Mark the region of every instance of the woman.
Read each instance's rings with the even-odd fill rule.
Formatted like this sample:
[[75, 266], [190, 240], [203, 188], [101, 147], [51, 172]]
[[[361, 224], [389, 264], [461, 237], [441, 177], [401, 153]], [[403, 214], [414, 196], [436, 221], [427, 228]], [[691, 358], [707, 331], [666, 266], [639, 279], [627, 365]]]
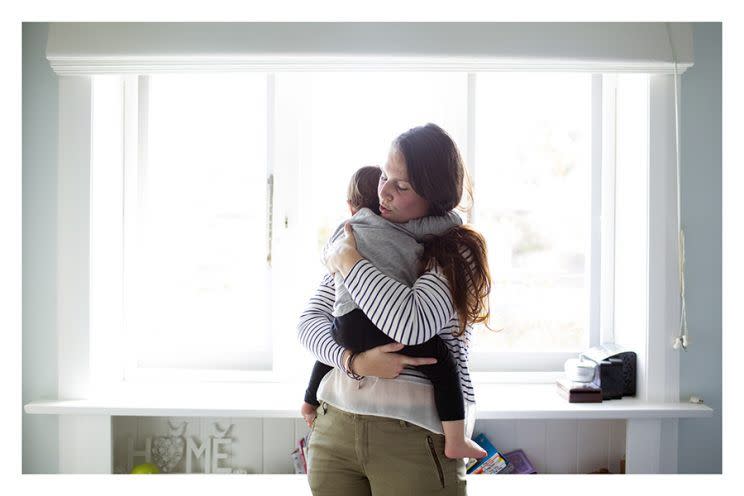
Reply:
[[[465, 460], [444, 456], [444, 437], [434, 404], [431, 383], [413, 367], [434, 363], [432, 358], [410, 357], [394, 353], [406, 345], [423, 343], [436, 334], [444, 340], [458, 365], [466, 414], [466, 433], [472, 435], [476, 401], [468, 370], [468, 353], [472, 325], [488, 319], [487, 300], [491, 285], [483, 236], [463, 225], [424, 242], [423, 272], [411, 289], [380, 272], [357, 252], [352, 230], [347, 225], [346, 238], [337, 242], [325, 260], [330, 273], [340, 273], [356, 304], [377, 327], [397, 342], [356, 354], [344, 349], [331, 338], [330, 326], [334, 294], [333, 277], [326, 276], [302, 315], [298, 327], [299, 339], [320, 361], [336, 367], [322, 381], [317, 397], [321, 402], [310, 443], [308, 477], [314, 495], [465, 494]], [[433, 123], [404, 132], [393, 143], [378, 186], [381, 215], [392, 222], [404, 222], [429, 215], [443, 215], [458, 205], [462, 196], [465, 171], [458, 149], [447, 133]]]

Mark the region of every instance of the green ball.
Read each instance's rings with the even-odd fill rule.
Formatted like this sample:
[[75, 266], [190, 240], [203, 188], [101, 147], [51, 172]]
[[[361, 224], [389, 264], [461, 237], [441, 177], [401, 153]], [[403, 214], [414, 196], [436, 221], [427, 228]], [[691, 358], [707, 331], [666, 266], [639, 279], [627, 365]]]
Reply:
[[141, 464], [133, 467], [131, 474], [156, 474], [160, 473], [159, 468], [153, 463], [144, 463], [146, 464]]

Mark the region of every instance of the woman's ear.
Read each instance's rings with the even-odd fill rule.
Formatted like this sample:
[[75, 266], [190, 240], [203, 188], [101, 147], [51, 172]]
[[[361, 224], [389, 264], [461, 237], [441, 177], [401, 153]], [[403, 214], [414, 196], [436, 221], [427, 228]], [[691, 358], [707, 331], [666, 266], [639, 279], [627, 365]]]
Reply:
[[359, 209], [355, 209], [351, 202], [352, 201], [347, 200], [347, 204], [349, 208], [350, 212], [353, 217], [358, 210]]

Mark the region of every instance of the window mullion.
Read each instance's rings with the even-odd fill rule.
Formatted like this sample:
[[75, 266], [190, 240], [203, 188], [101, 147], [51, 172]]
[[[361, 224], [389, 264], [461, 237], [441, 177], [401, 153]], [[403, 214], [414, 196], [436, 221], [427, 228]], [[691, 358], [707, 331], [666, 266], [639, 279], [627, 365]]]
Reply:
[[[477, 82], [475, 73], [467, 73], [467, 98], [466, 121], [466, 138], [465, 165], [466, 171], [469, 175], [473, 192], [475, 189], [476, 176], [475, 167], [475, 149], [476, 143], [475, 139], [476, 133], [476, 84]], [[467, 223], [475, 223], [476, 215], [474, 204], [468, 212]]]
[[[268, 93], [267, 120], [268, 165], [267, 170], [273, 184], [272, 247], [271, 288], [271, 332], [274, 377], [278, 380], [296, 381], [296, 372], [306, 357], [296, 338], [296, 319], [300, 312], [296, 301], [305, 297], [299, 289], [305, 281], [299, 281], [297, 271], [302, 269], [297, 250], [300, 227], [299, 217], [299, 162], [303, 151], [298, 140], [304, 106], [296, 104], [302, 101], [302, 89], [294, 82], [295, 75], [291, 73], [276, 73], [269, 76], [267, 80]], [[288, 312], [288, 308], [298, 308]]]
[[143, 223], [146, 215], [148, 203], [147, 185], [149, 104], [149, 75], [136, 75], [127, 78], [126, 84], [125, 143], [125, 242], [127, 247], [125, 254], [125, 272], [127, 273], [125, 297], [126, 307], [123, 346], [125, 346], [124, 381], [137, 377], [137, 353], [136, 340], [131, 338], [137, 331], [143, 320], [141, 304], [137, 299], [145, 282], [142, 264]]
[[277, 339], [277, 326], [282, 325], [276, 317], [280, 300], [277, 293], [283, 285], [277, 279], [281, 271], [276, 270], [275, 261], [281, 265], [282, 256], [274, 257], [275, 212], [278, 212], [275, 196], [276, 144], [276, 79], [274, 73], [266, 74], [266, 181], [267, 187], [266, 210], [267, 269], [266, 288], [269, 298], [269, 304], [266, 309], [260, 309], [267, 312], [266, 319], [271, 338], [272, 361], [271, 370], [276, 374], [283, 359], [284, 350], [281, 346], [282, 339]]
[[136, 366], [136, 358], [134, 354], [133, 341], [125, 337], [132, 332], [137, 321], [134, 317], [136, 309], [132, 296], [136, 293], [137, 275], [135, 271], [137, 266], [136, 255], [140, 237], [139, 227], [140, 223], [140, 168], [142, 148], [142, 134], [141, 79], [145, 76], [127, 75], [124, 82], [124, 141], [123, 194], [123, 258], [122, 262], [123, 280], [123, 319], [120, 340], [122, 348], [122, 379], [125, 380]]
[[588, 315], [588, 320], [584, 327], [588, 330], [588, 346], [600, 345], [601, 268], [602, 232], [602, 164], [603, 142], [603, 82], [601, 74], [592, 74], [591, 104], [591, 150], [589, 184], [591, 210], [588, 243], [586, 248], [589, 264], [585, 271], [585, 287], [588, 288], [587, 301], [589, 310]]
[[613, 74], [603, 74], [602, 79], [602, 199], [601, 211], [602, 227], [601, 259], [600, 342], [614, 343], [615, 259], [615, 203], [616, 191], [617, 109], [616, 105], [617, 95], [617, 76]]

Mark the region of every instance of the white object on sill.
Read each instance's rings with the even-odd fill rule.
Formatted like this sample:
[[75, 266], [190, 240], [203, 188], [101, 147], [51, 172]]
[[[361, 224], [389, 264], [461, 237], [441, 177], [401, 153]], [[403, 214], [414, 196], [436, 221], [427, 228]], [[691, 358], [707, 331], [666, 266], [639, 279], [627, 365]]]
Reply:
[[596, 363], [586, 360], [572, 358], [566, 361], [564, 365], [564, 371], [568, 380], [575, 382], [588, 383], [593, 380], [595, 373]]

